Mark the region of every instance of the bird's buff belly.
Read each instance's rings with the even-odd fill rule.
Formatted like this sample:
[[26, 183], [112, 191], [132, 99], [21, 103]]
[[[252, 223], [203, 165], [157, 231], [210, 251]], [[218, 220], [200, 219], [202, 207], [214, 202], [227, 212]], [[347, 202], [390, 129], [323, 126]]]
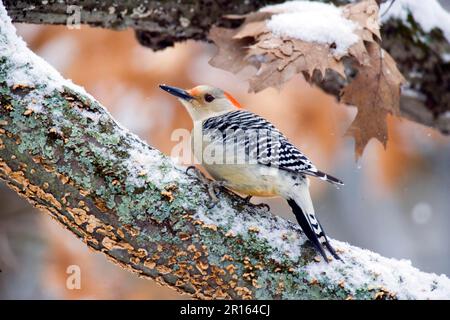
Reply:
[[236, 192], [247, 195], [263, 197], [271, 197], [279, 195], [280, 188], [279, 183], [279, 176], [277, 176], [279, 171], [273, 168], [265, 167], [258, 165], [245, 165], [229, 164], [217, 165], [212, 166], [204, 165], [205, 168], [212, 177], [216, 180], [224, 182], [226, 187]]

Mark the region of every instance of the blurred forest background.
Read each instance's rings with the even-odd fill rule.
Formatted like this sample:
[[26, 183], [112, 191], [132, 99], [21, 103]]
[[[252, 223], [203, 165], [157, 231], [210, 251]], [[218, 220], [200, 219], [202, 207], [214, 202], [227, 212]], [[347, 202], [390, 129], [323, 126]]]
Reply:
[[[431, 129], [397, 118], [389, 117], [389, 139], [386, 151], [378, 142], [372, 141], [358, 162], [354, 160], [354, 140], [343, 135], [356, 113], [355, 109], [341, 105], [297, 77], [282, 90], [268, 89], [258, 94], [247, 94], [247, 85], [231, 74], [207, 65], [215, 50], [214, 45], [189, 41], [160, 52], [154, 52], [138, 45], [132, 31], [119, 32], [83, 27], [78, 30], [70, 30], [65, 27], [25, 25], [17, 25], [18, 30], [33, 51], [45, 59], [66, 77], [83, 86], [105, 106], [118, 121], [152, 145], [168, 155], [176, 143], [170, 140], [171, 132], [177, 128], [191, 129], [191, 121], [183, 107], [172, 97], [159, 90], [158, 84], [163, 83], [188, 88], [200, 84], [208, 84], [220, 87], [232, 93], [248, 109], [272, 121], [320, 168], [344, 180], [346, 185], [339, 190], [318, 180], [312, 182], [312, 197], [323, 225], [331, 237], [377, 252], [385, 256], [411, 260], [413, 265], [427, 272], [444, 273], [450, 277], [450, 138], [442, 135]], [[108, 262], [103, 255], [92, 252], [81, 242], [46, 215], [40, 213], [0, 182], [0, 298], [71, 299], [164, 299], [185, 298], [174, 291], [138, 277]], [[66, 289], [67, 268], [70, 264], [81, 267], [81, 290]], [[256, 199], [270, 204], [273, 212], [294, 221], [289, 208], [279, 199]], [[441, 1], [449, 9], [450, 1]]]

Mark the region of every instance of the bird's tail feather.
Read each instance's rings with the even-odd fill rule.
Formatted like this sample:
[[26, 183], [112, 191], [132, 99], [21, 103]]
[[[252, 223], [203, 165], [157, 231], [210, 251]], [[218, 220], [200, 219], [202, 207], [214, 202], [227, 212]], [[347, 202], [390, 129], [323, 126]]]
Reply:
[[[326, 235], [324, 230], [320, 223], [319, 222], [319, 227], [320, 225], [322, 235], [325, 240], [323, 243], [335, 259], [342, 260], [335, 250], [331, 245], [327, 236]], [[320, 237], [319, 238], [320, 240]]]
[[336, 185], [344, 185], [344, 183], [340, 180], [330, 175], [318, 170], [314, 171], [306, 171], [305, 173], [312, 176], [316, 177], [320, 179]]
[[291, 208], [296, 218], [304, 233], [324, 259], [324, 260], [328, 262], [328, 259], [323, 246], [325, 246], [333, 256], [333, 257], [337, 259], [341, 259], [331, 245], [320, 224], [316, 219], [314, 213], [307, 214], [297, 203], [294, 199], [288, 199], [287, 201]]

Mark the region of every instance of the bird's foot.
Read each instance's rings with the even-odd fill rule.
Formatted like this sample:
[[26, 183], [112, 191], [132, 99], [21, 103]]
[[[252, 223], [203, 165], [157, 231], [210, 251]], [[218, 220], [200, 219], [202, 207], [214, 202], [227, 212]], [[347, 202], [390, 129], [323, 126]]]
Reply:
[[212, 201], [212, 205], [211, 208], [215, 206], [219, 201], [218, 197], [216, 196], [220, 193], [221, 189], [225, 187], [225, 181], [218, 181], [212, 180], [214, 181], [209, 180], [206, 184], [207, 184], [208, 190], [209, 195]]
[[268, 204], [264, 203], [259, 203], [261, 204], [257, 204], [253, 205], [256, 206], [258, 208], [265, 209], [266, 212], [269, 212], [270, 210], [270, 206]]
[[189, 172], [192, 171], [193, 171], [193, 175], [200, 181], [203, 183], [207, 184], [209, 181], [209, 180], [197, 167], [193, 166], [190, 166], [186, 169], [185, 173], [189, 175]]
[[250, 204], [258, 208], [260, 208], [264, 209], [268, 212], [270, 211], [270, 207], [269, 205], [264, 203], [256, 204], [251, 203], [251, 200], [253, 196], [249, 195], [245, 197], [241, 197], [243, 200], [247, 205]]
[[218, 194], [225, 185], [225, 181], [221, 181], [211, 180], [206, 177], [199, 169], [194, 166], [189, 166], [186, 170], [186, 174], [189, 174], [190, 170], [194, 172], [194, 176], [200, 181], [207, 186], [208, 193], [211, 199], [212, 203], [213, 204], [209, 207], [211, 208], [215, 206], [219, 201], [218, 197], [217, 196]]

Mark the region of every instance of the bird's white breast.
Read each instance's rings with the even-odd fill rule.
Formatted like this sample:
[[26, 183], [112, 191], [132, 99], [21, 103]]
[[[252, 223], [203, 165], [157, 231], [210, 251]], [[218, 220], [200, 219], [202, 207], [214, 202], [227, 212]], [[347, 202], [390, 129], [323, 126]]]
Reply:
[[[268, 197], [284, 195], [292, 189], [293, 181], [293, 175], [275, 167], [270, 167], [256, 163], [255, 159], [246, 158], [244, 145], [240, 143], [226, 144], [219, 140], [213, 139], [206, 134], [201, 134], [200, 122], [194, 124], [194, 129], [192, 135], [192, 150], [196, 158], [214, 179], [220, 181], [224, 181], [227, 187], [237, 192], [248, 195]], [[201, 145], [198, 143], [202, 139]]]

